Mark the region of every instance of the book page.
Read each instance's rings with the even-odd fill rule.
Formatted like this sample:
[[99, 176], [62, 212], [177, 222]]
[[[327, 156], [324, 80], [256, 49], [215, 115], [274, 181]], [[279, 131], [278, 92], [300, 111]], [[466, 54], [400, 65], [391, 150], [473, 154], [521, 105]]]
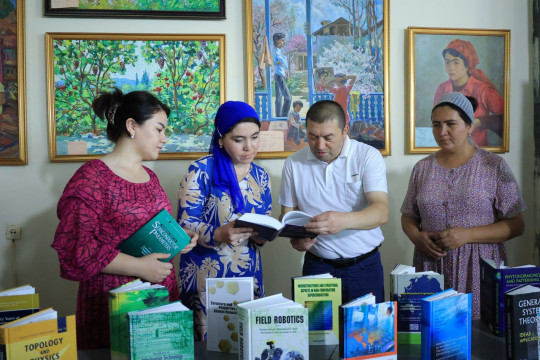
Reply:
[[250, 223], [262, 225], [270, 227], [278, 230], [282, 228], [283, 224], [278, 220], [270, 216], [266, 215], [251, 213], [246, 213], [241, 216], [241, 217], [237, 219], [243, 221]]
[[303, 226], [310, 221], [312, 216], [304, 212], [295, 210], [296, 211], [291, 211], [287, 213], [283, 216], [282, 223], [287, 224]]

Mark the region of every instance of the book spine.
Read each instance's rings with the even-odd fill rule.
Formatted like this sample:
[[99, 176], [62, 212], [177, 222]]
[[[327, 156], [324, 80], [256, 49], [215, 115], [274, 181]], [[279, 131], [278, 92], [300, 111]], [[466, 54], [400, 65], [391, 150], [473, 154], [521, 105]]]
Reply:
[[249, 341], [250, 341], [248, 332], [249, 330], [249, 312], [247, 309], [240, 307], [237, 308], [238, 324], [239, 348], [238, 355], [239, 353], [239, 360], [246, 360], [250, 359], [249, 354]]
[[[494, 305], [495, 303], [494, 310], [494, 319], [493, 330], [495, 334], [500, 335], [501, 331], [504, 326], [501, 321], [501, 312], [504, 308], [503, 297], [503, 290], [502, 281], [505, 281], [501, 278], [505, 275], [499, 270], [497, 270], [494, 275], [495, 277], [495, 295]], [[502, 320], [505, 318], [503, 316]]]
[[344, 359], [344, 358], [347, 348], [345, 340], [345, 334], [346, 330], [347, 330], [345, 325], [346, 321], [345, 322], [346, 310], [341, 306], [339, 306], [339, 325], [340, 329], [339, 336], [339, 353], [340, 359]]
[[505, 299], [506, 326], [506, 355], [509, 360], [513, 359], [513, 354], [512, 350], [513, 342], [513, 321], [512, 317], [513, 307], [513, 296], [506, 296]]
[[426, 301], [422, 301], [421, 306], [422, 315], [421, 328], [421, 360], [431, 360], [431, 350], [432, 334], [432, 330], [431, 323], [433, 314], [432, 313], [432, 302]]

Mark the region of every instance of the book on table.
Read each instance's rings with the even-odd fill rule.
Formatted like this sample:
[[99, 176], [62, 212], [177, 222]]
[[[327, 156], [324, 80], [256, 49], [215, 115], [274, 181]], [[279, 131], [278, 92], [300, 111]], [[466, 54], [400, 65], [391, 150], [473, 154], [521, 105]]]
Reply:
[[206, 300], [207, 322], [207, 350], [228, 353], [238, 353], [237, 304], [244, 302], [254, 300], [254, 281], [253, 277], [232, 277], [228, 278], [206, 278]]
[[173, 359], [194, 360], [193, 312], [185, 307], [180, 301], [176, 301], [171, 303], [141, 310], [127, 312], [128, 321], [129, 345], [130, 360], [165, 359]]
[[368, 294], [343, 304], [339, 307], [341, 328], [339, 345], [340, 359], [349, 360], [353, 360], [372, 359], [376, 358], [388, 360], [397, 360], [397, 326], [396, 305], [396, 301], [389, 301], [376, 304], [375, 295]]
[[242, 214], [235, 222], [235, 227], [246, 227], [253, 228], [257, 234], [255, 237], [263, 239], [267, 241], [272, 241], [279, 236], [281, 237], [296, 238], [313, 238], [317, 236], [317, 234], [307, 230], [304, 225], [309, 222], [312, 216], [302, 211], [295, 210], [285, 214], [281, 221], [267, 215], [251, 213]]
[[532, 265], [524, 265], [513, 267], [505, 266], [503, 262], [496, 264], [494, 260], [481, 259], [480, 264], [481, 279], [480, 288], [481, 314], [481, 319], [495, 335], [504, 336], [505, 332], [505, 324], [504, 293], [518, 286], [527, 284], [528, 285], [540, 286], [540, 267]]
[[339, 343], [340, 332], [339, 319], [339, 307], [342, 302], [341, 283], [341, 279], [333, 277], [330, 273], [297, 277], [292, 278], [292, 288], [293, 300], [301, 304], [308, 309], [309, 319], [309, 335], [310, 345], [334, 345]]
[[276, 294], [267, 297], [238, 304], [239, 360], [267, 359], [309, 359], [308, 318], [308, 310], [298, 303], [286, 298], [281, 294]]
[[108, 301], [109, 305], [110, 339], [111, 360], [124, 359], [129, 359], [129, 341], [127, 313], [131, 311], [140, 310], [169, 303], [169, 292], [167, 287], [157, 284], [152, 284], [136, 279], [109, 291]]
[[458, 292], [453, 289], [449, 289], [422, 299], [421, 355], [422, 360], [462, 359], [467, 360], [471, 359], [472, 294], [468, 293], [462, 293]]
[[507, 359], [540, 359], [540, 354], [539, 348], [540, 330], [540, 287], [529, 285], [522, 285], [508, 291], [504, 294], [506, 327], [506, 351]]
[[167, 210], [163, 209], [128, 238], [119, 245], [119, 249], [126, 254], [137, 257], [141, 257], [153, 253], [163, 253], [170, 254], [169, 258], [159, 260], [167, 262], [182, 250], [192, 240], [189, 236], [169, 213]]
[[58, 317], [57, 311], [51, 308], [48, 308], [4, 324], [0, 326], [0, 359], [5, 360], [27, 360], [44, 359], [69, 360], [77, 358], [76, 328], [74, 315], [63, 317]]
[[30, 285], [21, 286], [0, 291], [0, 325], [21, 318], [39, 311], [39, 294], [37, 294], [34, 287]]
[[390, 299], [397, 302], [397, 317], [398, 343], [403, 344], [420, 344], [421, 336], [420, 332], [421, 322], [421, 299], [427, 296], [444, 291], [444, 275], [433, 271], [417, 272], [415, 267], [398, 263], [390, 273]]

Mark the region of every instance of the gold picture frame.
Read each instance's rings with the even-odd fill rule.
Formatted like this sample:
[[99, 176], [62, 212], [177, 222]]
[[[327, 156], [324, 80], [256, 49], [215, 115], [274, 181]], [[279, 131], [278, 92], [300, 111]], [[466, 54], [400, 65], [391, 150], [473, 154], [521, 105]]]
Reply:
[[219, 106], [225, 99], [225, 34], [191, 34], [187, 35], [159, 34], [49, 33], [45, 33], [46, 47], [50, 162], [84, 161], [97, 158], [112, 150], [113, 144], [106, 139], [106, 123], [97, 118], [91, 108], [92, 100], [100, 93], [117, 87], [125, 93], [134, 90], [145, 90], [153, 93], [171, 109], [167, 131], [168, 141], [157, 159], [195, 159], [207, 154], [213, 131], [213, 120]]
[[[321, 99], [334, 99], [341, 104], [350, 120], [349, 137], [369, 144], [379, 149], [383, 155], [390, 155], [389, 74], [389, 0], [375, 0], [369, 2], [369, 8], [349, 14], [347, 9], [336, 2], [296, 0], [286, 2], [274, 0], [245, 0], [246, 26], [246, 95], [248, 103], [254, 107], [261, 119], [261, 144], [257, 158], [284, 158], [307, 145], [305, 130], [305, 115], [310, 105]], [[290, 101], [289, 115], [285, 115], [287, 106], [275, 101], [282, 92], [283, 85], [276, 89], [275, 63], [272, 59], [277, 48], [272, 37], [280, 32], [286, 34], [283, 52], [288, 58], [287, 90], [290, 94], [290, 100], [284, 98], [283, 103]], [[300, 131], [293, 135], [290, 129], [289, 118], [292, 111], [296, 109], [295, 100], [303, 103], [299, 113]], [[330, 55], [348, 52], [347, 61], [342, 61], [342, 57]], [[344, 89], [347, 94], [336, 97], [337, 92]], [[319, 19], [316, 14], [324, 14], [326, 20]], [[325, 11], [312, 11], [317, 6]], [[360, 19], [355, 18], [358, 14], [362, 14]]]
[[[408, 27], [409, 75], [409, 106], [408, 147], [406, 151], [410, 154], [431, 153], [438, 150], [431, 128], [431, 110], [436, 100], [443, 93], [449, 91], [459, 91], [468, 96], [476, 97], [479, 103], [475, 116], [475, 129], [472, 134], [478, 146], [490, 151], [500, 153], [509, 152], [509, 105], [510, 61], [510, 30], [464, 29]], [[459, 59], [464, 66], [465, 71], [451, 69], [451, 59]]]
[[0, 131], [0, 165], [24, 165], [28, 163], [27, 152], [26, 103], [25, 58], [25, 0], [16, 0], [16, 5], [11, 9], [3, 9], [6, 16], [0, 20], [0, 26], [2, 30], [0, 37], [0, 44], [2, 52], [0, 59], [2, 65], [0, 85]]

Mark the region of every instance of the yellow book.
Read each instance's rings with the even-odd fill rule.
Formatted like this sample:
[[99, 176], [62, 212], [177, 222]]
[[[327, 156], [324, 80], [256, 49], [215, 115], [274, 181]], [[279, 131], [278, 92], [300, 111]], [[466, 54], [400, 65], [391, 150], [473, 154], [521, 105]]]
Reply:
[[0, 292], [0, 325], [10, 322], [39, 311], [39, 295], [35, 293], [35, 288], [29, 285], [25, 285], [18, 287], [1, 291]]
[[43, 359], [47, 360], [76, 359], [77, 355], [75, 315], [71, 315], [66, 317], [57, 317], [57, 312], [51, 308], [46, 309], [0, 326], [0, 360], [22, 360]]

